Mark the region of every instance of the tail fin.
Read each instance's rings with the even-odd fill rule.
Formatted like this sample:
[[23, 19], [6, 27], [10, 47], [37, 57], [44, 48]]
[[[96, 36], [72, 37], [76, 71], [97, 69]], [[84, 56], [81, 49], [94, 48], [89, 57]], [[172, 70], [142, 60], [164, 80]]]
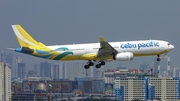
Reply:
[[33, 38], [19, 25], [12, 25], [12, 27], [16, 36], [19, 43], [21, 47], [37, 46], [44, 47], [45, 45], [40, 42], [38, 42]]

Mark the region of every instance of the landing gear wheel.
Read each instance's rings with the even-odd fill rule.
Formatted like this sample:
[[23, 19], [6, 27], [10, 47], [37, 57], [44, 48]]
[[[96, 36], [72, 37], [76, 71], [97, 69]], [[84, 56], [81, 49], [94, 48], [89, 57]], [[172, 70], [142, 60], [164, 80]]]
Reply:
[[92, 66], [95, 64], [93, 62], [88, 62], [90, 63], [87, 65]]
[[94, 64], [90, 59], [87, 63], [88, 66], [94, 66]]
[[158, 56], [157, 61], [158, 61], [162, 60], [160, 59], [160, 55], [156, 55]]
[[85, 69], [89, 69], [89, 65], [85, 65], [84, 67]]
[[157, 60], [158, 61], [162, 60], [158, 57]]
[[103, 61], [99, 64], [101, 65], [105, 65], [105, 62]]
[[96, 64], [96, 68], [100, 68], [101, 66], [101, 64]]

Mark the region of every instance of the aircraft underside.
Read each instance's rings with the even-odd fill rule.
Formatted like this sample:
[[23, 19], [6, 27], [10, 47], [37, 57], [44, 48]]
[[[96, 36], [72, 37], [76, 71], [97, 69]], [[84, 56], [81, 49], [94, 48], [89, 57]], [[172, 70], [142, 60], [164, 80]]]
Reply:
[[[84, 67], [85, 69], [89, 69], [90, 67], [95, 65], [96, 68], [102, 68], [100, 67], [105, 65], [107, 61], [111, 61], [116, 60], [118, 61], [119, 60], [115, 59], [115, 56], [116, 54], [113, 55], [104, 57], [99, 57], [93, 58], [91, 57], [87, 58], [89, 57], [83, 58], [80, 57], [82, 56], [68, 56], [63, 58], [62, 60], [65, 60], [63, 61], [68, 60], [72, 60], [70, 59], [77, 60], [87, 60], [86, 66], [85, 64]], [[167, 52], [160, 52], [158, 53], [144, 54], [134, 54], [134, 57], [141, 56], [152, 56], [157, 55], [157, 61], [160, 61], [161, 60], [160, 55], [165, 53]], [[129, 61], [133, 59], [132, 57], [132, 59], [122, 60], [125, 61]], [[99, 62], [97, 64], [93, 63], [95, 62]]]

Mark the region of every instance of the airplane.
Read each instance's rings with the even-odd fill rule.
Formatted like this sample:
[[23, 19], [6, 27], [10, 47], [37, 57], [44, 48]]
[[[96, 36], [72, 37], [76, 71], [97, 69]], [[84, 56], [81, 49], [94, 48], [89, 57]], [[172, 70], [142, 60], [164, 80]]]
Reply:
[[115, 60], [118, 61], [128, 61], [133, 60], [134, 57], [139, 56], [151, 56], [156, 55], [157, 57], [157, 61], [160, 61], [161, 59], [160, 55], [162, 54], [166, 54], [173, 49], [175, 49], [173, 45], [166, 41], [160, 40], [146, 40], [132, 41], [112, 42], [108, 42], [101, 36], [100, 35], [99, 42], [100, 43], [91, 43], [77, 44], [59, 45], [55, 45], [47, 46], [41, 42], [36, 41], [36, 40], [27, 33], [21, 26], [22, 25], [12, 25], [13, 30], [20, 45], [20, 48], [13, 49], [17, 52], [18, 52], [46, 59], [53, 60], [60, 60], [64, 61], [73, 60], [84, 60], [88, 61], [84, 68], [89, 70], [90, 66], [94, 66], [94, 61], [97, 61], [96, 68], [101, 68], [101, 66], [105, 65], [106, 62]]

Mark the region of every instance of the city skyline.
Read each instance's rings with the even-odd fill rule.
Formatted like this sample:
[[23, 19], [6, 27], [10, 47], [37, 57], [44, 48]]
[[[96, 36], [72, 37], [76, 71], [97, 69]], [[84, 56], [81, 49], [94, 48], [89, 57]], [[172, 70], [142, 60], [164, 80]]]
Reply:
[[179, 70], [174, 74], [174, 68], [180, 68], [178, 67], [172, 67], [170, 64], [170, 57], [167, 56], [162, 59], [161, 62], [157, 62], [155, 57], [153, 64], [145, 63], [144, 62], [140, 64], [136, 67], [127, 67], [123, 65], [119, 65], [118, 67], [104, 68], [104, 65], [102, 68], [98, 69], [93, 66], [89, 67], [91, 68], [87, 70], [81, 67], [85, 64], [84, 61], [67, 61], [59, 62], [49, 61], [45, 60], [31, 65], [33, 65], [33, 68], [26, 69], [26, 63], [24, 63], [22, 58], [20, 57], [16, 57], [12, 54], [1, 52], [1, 61], [6, 62], [4, 63], [12, 64], [10, 65], [12, 68], [12, 75], [13, 79], [15, 78], [19, 78], [21, 79], [29, 75], [29, 72], [33, 72], [35, 73], [34, 76], [47, 77], [54, 79], [68, 79], [73, 80], [73, 79], [81, 77], [82, 78], [94, 78], [99, 77], [97, 78], [102, 78], [104, 77], [103, 73], [108, 70], [111, 69], [111, 70], [124, 69], [133, 69], [138, 70], [136, 69], [143, 70], [145, 74], [146, 73], [150, 71], [153, 72], [158, 73], [163, 77], [169, 76], [174, 77], [174, 76], [172, 75], [176, 75], [176, 77], [179, 77], [179, 71], [180, 69], [176, 69]]

